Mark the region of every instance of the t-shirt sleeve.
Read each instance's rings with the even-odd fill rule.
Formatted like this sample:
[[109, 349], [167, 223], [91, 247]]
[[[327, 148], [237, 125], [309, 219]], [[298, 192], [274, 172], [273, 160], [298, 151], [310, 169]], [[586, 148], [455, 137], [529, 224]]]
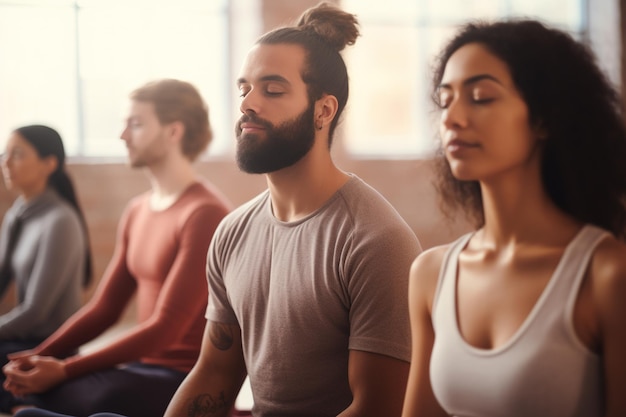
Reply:
[[351, 255], [345, 271], [350, 297], [350, 328], [349, 349], [381, 354], [405, 361], [410, 361], [411, 345], [408, 305], [408, 281], [411, 264], [421, 250], [418, 240], [410, 229], [401, 222], [379, 229], [377, 233], [367, 233], [353, 238]]
[[224, 258], [230, 255], [225, 248], [226, 235], [227, 231], [227, 222], [222, 222], [218, 228], [210, 245], [207, 257], [206, 271], [209, 294], [207, 309], [205, 316], [207, 320], [212, 321], [229, 324], [236, 324], [238, 321], [229, 301], [223, 279], [223, 272], [222, 267], [225, 265]]

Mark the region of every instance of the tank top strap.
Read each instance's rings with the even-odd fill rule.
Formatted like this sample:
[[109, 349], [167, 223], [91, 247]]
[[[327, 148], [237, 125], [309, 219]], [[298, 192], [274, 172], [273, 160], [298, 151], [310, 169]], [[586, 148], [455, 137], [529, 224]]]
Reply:
[[558, 272], [563, 278], [558, 280], [559, 282], [555, 291], [555, 296], [559, 297], [561, 301], [567, 300], [565, 305], [566, 317], [572, 318], [575, 304], [578, 297], [579, 290], [587, 271], [592, 256], [600, 242], [610, 235], [608, 231], [592, 225], [586, 225], [576, 237], [571, 246], [569, 253], [565, 253], [561, 262], [562, 270]]
[[566, 308], [569, 309], [571, 304], [576, 300], [579, 288], [584, 277], [591, 257], [598, 243], [608, 235], [607, 231], [591, 225], [585, 225], [568, 245], [551, 279], [552, 283], [547, 303], [564, 306], [563, 301], [567, 300]]
[[[460, 253], [465, 247], [476, 231], [465, 234], [452, 243], [445, 254], [439, 274], [437, 285], [433, 299], [432, 314], [433, 319], [436, 317], [436, 312], [439, 307], [439, 301], [441, 297], [446, 299], [451, 298], [453, 304], [455, 301], [455, 286], [458, 267], [458, 260]], [[433, 326], [436, 326], [436, 320], [433, 321]], [[442, 306], [439, 308], [447, 308]], [[450, 304], [448, 303], [440, 303], [443, 304]]]

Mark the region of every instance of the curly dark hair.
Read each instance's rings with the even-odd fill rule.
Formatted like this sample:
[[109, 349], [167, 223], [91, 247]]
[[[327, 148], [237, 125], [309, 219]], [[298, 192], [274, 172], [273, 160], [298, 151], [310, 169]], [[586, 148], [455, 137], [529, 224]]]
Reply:
[[258, 40], [256, 44], [293, 44], [302, 46], [306, 52], [306, 63], [301, 75], [303, 80], [307, 85], [309, 100], [314, 101], [326, 94], [336, 96], [338, 103], [338, 110], [331, 124], [329, 134], [329, 148], [332, 143], [333, 134], [348, 99], [349, 87], [347, 70], [343, 59], [339, 53], [348, 45], [353, 45], [359, 35], [358, 22], [356, 16], [343, 11], [329, 3], [323, 2], [316, 6], [308, 9], [300, 16], [296, 26], [277, 28], [265, 34]]
[[[599, 226], [622, 238], [626, 236], [626, 130], [620, 95], [599, 68], [594, 55], [587, 46], [577, 41], [567, 33], [547, 26], [539, 21], [524, 19], [513, 19], [495, 22], [476, 21], [465, 24], [442, 51], [436, 62], [433, 78], [433, 100], [437, 101], [436, 90], [442, 79], [446, 64], [455, 51], [468, 43], [479, 43], [507, 64], [514, 83], [528, 107], [530, 124], [541, 128], [547, 135], [542, 153], [541, 174], [544, 187], [556, 206], [579, 221]], [[445, 212], [449, 214], [461, 205], [478, 228], [484, 224], [482, 195], [477, 181], [459, 181], [453, 175], [441, 149], [437, 158], [438, 179], [436, 183]]]

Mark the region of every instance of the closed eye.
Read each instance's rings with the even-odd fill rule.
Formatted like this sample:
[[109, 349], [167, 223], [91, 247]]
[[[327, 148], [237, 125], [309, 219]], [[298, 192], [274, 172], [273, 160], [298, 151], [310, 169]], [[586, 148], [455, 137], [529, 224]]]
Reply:
[[272, 97], [277, 97], [282, 95], [285, 94], [285, 89], [283, 85], [283, 83], [275, 82], [270, 82], [265, 85], [265, 87], [264, 91], [267, 96]]
[[251, 89], [251, 86], [247, 83], [241, 82], [237, 84], [237, 87], [239, 91], [239, 97], [245, 97]]
[[472, 103], [481, 105], [488, 104], [494, 101], [496, 99], [492, 98], [473, 98], [472, 101]]

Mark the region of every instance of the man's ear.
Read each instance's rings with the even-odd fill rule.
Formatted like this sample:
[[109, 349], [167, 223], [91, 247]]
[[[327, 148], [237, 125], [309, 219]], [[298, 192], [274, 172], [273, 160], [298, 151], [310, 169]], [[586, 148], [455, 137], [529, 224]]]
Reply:
[[185, 125], [180, 121], [175, 121], [170, 123], [169, 123], [167, 127], [168, 137], [177, 143], [181, 142], [185, 134]]
[[322, 97], [315, 102], [314, 122], [317, 130], [321, 130], [325, 127], [330, 125], [334, 119], [338, 109], [338, 102], [335, 96], [326, 94], [325, 93]]

